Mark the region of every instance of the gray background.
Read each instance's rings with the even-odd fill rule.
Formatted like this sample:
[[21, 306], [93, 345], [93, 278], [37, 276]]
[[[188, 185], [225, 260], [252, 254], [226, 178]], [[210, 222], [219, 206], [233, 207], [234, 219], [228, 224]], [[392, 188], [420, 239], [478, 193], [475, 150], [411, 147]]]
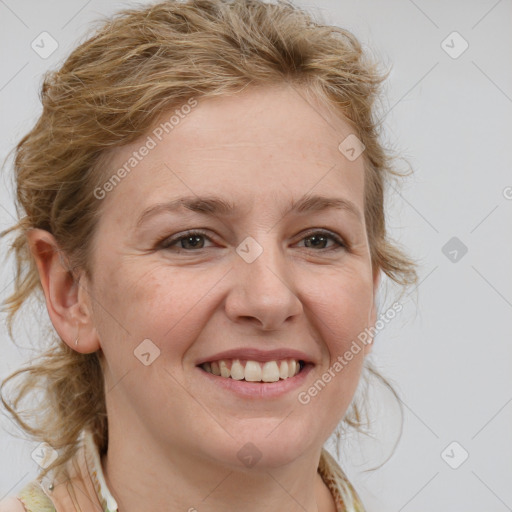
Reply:
[[[405, 415], [403, 434], [392, 458], [378, 470], [365, 472], [388, 458], [399, 433], [398, 410], [387, 391], [377, 388], [371, 394], [374, 439], [353, 434], [344, 441], [341, 462], [371, 512], [428, 511], [512, 511], [512, 396], [510, 323], [512, 308], [512, 175], [511, 168], [512, 58], [512, 1], [376, 1], [322, 0], [295, 2], [324, 16], [327, 21], [352, 30], [392, 72], [387, 83], [385, 127], [387, 142], [407, 158], [416, 173], [389, 199], [389, 231], [419, 262], [420, 286], [403, 299], [404, 309], [377, 337], [373, 360], [401, 394]], [[132, 4], [126, 2], [85, 0], [0, 0], [0, 134], [0, 157], [4, 156], [32, 125], [40, 112], [38, 91], [43, 71], [57, 66], [88, 31], [90, 21]], [[0, 497], [14, 492], [37, 475], [37, 467], [30, 455], [36, 445], [10, 436], [17, 431], [7, 417], [0, 416]], [[14, 346], [7, 336], [2, 313], [0, 377], [5, 377], [33, 353]], [[0, 230], [13, 223], [14, 211], [9, 176], [3, 176], [0, 194]], [[30, 45], [45, 30], [59, 43], [55, 52], [43, 60]], [[0, 295], [3, 299], [12, 288], [12, 262], [1, 267]], [[28, 347], [38, 325], [25, 325], [17, 331], [19, 345]], [[383, 310], [390, 306], [394, 297], [392, 291], [381, 298]], [[455, 236], [455, 245], [442, 249]], [[461, 243], [468, 248], [462, 258]], [[458, 56], [466, 41], [469, 47]], [[461, 464], [466, 451], [469, 457]]]

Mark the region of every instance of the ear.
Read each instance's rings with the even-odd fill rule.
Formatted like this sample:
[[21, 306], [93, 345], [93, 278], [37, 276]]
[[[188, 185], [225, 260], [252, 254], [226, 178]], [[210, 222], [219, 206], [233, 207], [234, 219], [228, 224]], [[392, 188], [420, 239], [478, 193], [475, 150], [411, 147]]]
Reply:
[[[26, 235], [31, 252], [35, 260], [45, 297], [47, 309], [52, 323], [61, 339], [71, 348], [81, 353], [92, 353], [100, 348], [99, 340], [94, 326], [89, 294], [86, 287], [87, 283], [84, 275], [77, 280], [71, 270], [64, 254], [60, 249], [53, 235], [45, 230], [33, 228], [29, 230]], [[79, 335], [78, 345], [74, 343]]]
[[[369, 317], [369, 323], [368, 327], [374, 327], [377, 321], [377, 313], [376, 298], [378, 290], [381, 280], [381, 271], [379, 267], [376, 267], [373, 271], [373, 292], [372, 303], [370, 312]], [[372, 339], [364, 345], [364, 356], [368, 355], [371, 351], [373, 346], [373, 339]]]

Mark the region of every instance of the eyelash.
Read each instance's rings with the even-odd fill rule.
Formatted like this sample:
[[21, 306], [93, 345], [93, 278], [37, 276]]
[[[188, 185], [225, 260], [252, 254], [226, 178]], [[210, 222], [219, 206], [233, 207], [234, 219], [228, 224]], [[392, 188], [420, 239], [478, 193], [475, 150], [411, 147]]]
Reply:
[[[202, 230], [191, 230], [177, 236], [171, 237], [165, 237], [157, 243], [157, 248], [162, 249], [170, 249], [174, 244], [178, 243], [182, 240], [198, 235], [212, 241], [210, 237]], [[318, 252], [323, 251], [328, 252], [326, 251], [348, 250], [349, 248], [347, 244], [339, 237], [330, 231], [322, 230], [314, 230], [306, 233], [301, 240], [307, 239], [316, 235], [320, 235], [330, 239], [336, 243], [338, 247], [325, 248], [319, 249]], [[178, 251], [189, 252], [197, 252], [193, 249], [189, 249], [179, 248]], [[206, 249], [208, 248], [200, 248], [197, 250]]]

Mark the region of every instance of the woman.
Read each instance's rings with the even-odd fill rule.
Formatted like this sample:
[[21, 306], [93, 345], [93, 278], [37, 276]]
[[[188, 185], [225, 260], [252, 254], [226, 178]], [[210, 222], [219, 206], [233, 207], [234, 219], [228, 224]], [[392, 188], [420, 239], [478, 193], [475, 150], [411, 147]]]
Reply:
[[[403, 286], [416, 280], [414, 265], [386, 236], [383, 202], [385, 179], [393, 174], [390, 158], [379, 142], [374, 104], [383, 77], [362, 52], [356, 37], [343, 29], [321, 25], [289, 3], [269, 4], [258, 1], [190, 0], [185, 2], [169, 1], [123, 12], [103, 24], [94, 36], [79, 46], [58, 71], [47, 76], [42, 88], [43, 113], [33, 130], [17, 145], [15, 161], [18, 200], [26, 215], [3, 235], [18, 231], [13, 247], [19, 264], [15, 293], [6, 301], [10, 325], [24, 300], [41, 289], [56, 336], [54, 345], [38, 362], [8, 378], [27, 374], [10, 403], [3, 389], [3, 404], [29, 435], [39, 442], [40, 477], [0, 506], [2, 511], [179, 510], [363, 511], [356, 490], [323, 445], [340, 423], [358, 427], [359, 407], [352, 400], [367, 361], [377, 316], [376, 295], [382, 272]], [[16, 406], [42, 382], [45, 387], [45, 405], [27, 417]]]

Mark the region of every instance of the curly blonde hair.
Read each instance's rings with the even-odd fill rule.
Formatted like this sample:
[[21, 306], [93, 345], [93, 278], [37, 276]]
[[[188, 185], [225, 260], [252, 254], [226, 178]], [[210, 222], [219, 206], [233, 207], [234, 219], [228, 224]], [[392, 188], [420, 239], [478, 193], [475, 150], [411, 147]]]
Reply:
[[[92, 191], [106, 179], [101, 163], [109, 149], [125, 145], [148, 131], [160, 114], [184, 103], [187, 99], [233, 94], [250, 84], [267, 85], [285, 83], [310, 90], [333, 111], [348, 120], [365, 147], [365, 213], [372, 265], [403, 287], [418, 281], [414, 263], [386, 233], [384, 202], [386, 179], [402, 176], [393, 166], [394, 157], [382, 146], [375, 104], [387, 74], [380, 71], [353, 34], [342, 28], [326, 25], [286, 0], [269, 3], [258, 0], [170, 0], [123, 11], [103, 21], [92, 36], [77, 47], [58, 70], [46, 73], [41, 89], [42, 113], [32, 130], [15, 146], [14, 170], [19, 221], [0, 235], [15, 234], [9, 252], [15, 252], [15, 290], [3, 303], [12, 340], [14, 318], [28, 298], [37, 294], [40, 301], [44, 297], [35, 262], [28, 246], [26, 234], [31, 227], [46, 230], [54, 236], [74, 278], [80, 271], [91, 277], [92, 240], [102, 204]], [[10, 375], [2, 384], [2, 403], [18, 424], [34, 441], [45, 441], [60, 452], [57, 460], [39, 475], [67, 462], [75, 453], [80, 430], [90, 428], [102, 454], [108, 449], [108, 430], [103, 376], [98, 353], [84, 354], [70, 349], [49, 325], [50, 347], [35, 361]], [[354, 402], [345, 416], [344, 425], [361, 428], [361, 406]], [[8, 403], [3, 390], [7, 382], [17, 377], [23, 378]], [[21, 403], [39, 391], [43, 392], [36, 408], [22, 410]], [[365, 369], [378, 376], [377, 371], [365, 362]]]

